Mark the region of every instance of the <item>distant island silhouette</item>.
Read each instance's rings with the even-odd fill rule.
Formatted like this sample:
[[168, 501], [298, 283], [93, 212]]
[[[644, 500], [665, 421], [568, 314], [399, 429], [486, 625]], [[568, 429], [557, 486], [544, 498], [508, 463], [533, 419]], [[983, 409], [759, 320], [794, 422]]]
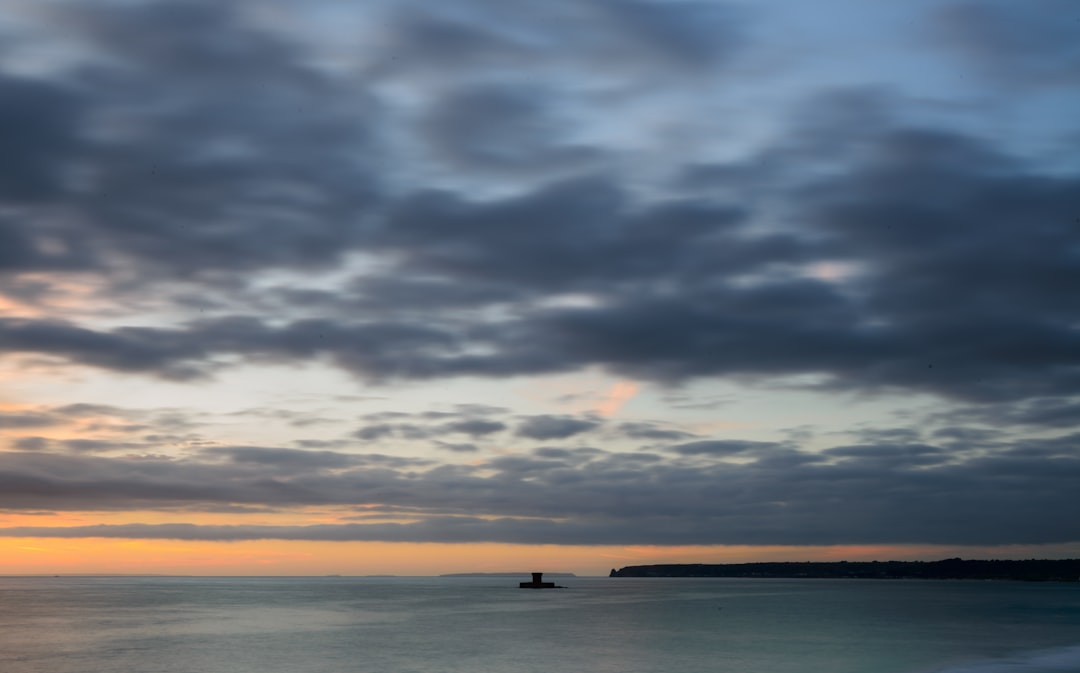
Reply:
[[776, 578], [865, 579], [944, 579], [1043, 581], [1080, 581], [1080, 559], [1048, 560], [967, 560], [958, 557], [938, 561], [802, 562], [772, 562], [729, 564], [665, 564], [630, 566], [611, 570], [609, 577], [657, 577]]

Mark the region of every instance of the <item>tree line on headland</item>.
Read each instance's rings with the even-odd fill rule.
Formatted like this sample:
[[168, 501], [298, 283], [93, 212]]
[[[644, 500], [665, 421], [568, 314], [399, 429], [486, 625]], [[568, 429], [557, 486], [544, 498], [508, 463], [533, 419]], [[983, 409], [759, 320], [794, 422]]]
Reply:
[[611, 570], [609, 577], [676, 577], [763, 578], [949, 579], [1044, 581], [1080, 581], [1080, 559], [1048, 560], [970, 560], [953, 558], [938, 561], [804, 562], [774, 562], [727, 564], [667, 564], [632, 566]]

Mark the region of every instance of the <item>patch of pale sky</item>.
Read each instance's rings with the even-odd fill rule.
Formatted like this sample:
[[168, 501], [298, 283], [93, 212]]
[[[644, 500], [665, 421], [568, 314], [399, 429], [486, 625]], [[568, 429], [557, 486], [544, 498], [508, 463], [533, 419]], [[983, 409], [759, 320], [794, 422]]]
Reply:
[[812, 263], [807, 266], [805, 272], [807, 276], [829, 282], [842, 282], [847, 280], [858, 272], [857, 265], [845, 262], [829, 261]]
[[554, 294], [541, 297], [532, 305], [538, 309], [549, 309], [598, 308], [604, 306], [605, 302], [602, 297], [593, 294], [582, 292], [571, 292], [573, 293]]

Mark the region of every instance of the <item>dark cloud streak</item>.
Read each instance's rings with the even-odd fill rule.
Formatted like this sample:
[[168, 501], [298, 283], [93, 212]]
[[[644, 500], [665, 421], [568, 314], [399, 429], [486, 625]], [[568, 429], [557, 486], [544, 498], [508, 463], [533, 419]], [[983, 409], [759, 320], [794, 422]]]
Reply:
[[[84, 455], [10, 452], [0, 455], [1, 506], [7, 510], [30, 509], [122, 510], [136, 507], [179, 513], [194, 505], [207, 509], [342, 506], [370, 502], [411, 510], [414, 523], [317, 528], [199, 527], [53, 529], [45, 535], [135, 535], [205, 539], [367, 539], [429, 541], [488, 541], [569, 544], [773, 544], [920, 543], [985, 544], [1062, 542], [1076, 536], [1076, 506], [1069, 486], [1080, 474], [1080, 464], [1068, 447], [1076, 438], [1062, 437], [1057, 449], [1052, 442], [1020, 441], [991, 453], [959, 454], [934, 445], [848, 445], [817, 454], [752, 442], [720, 441], [685, 452], [690, 459], [629, 460], [635, 456], [585, 449], [540, 448], [532, 455], [499, 456], [475, 466], [452, 466], [382, 455], [244, 447], [204, 450], [199, 458], [177, 460], [88, 457]], [[8, 529], [6, 535], [30, 535], [25, 529]], [[739, 464], [723, 460], [731, 453], [745, 460]]]

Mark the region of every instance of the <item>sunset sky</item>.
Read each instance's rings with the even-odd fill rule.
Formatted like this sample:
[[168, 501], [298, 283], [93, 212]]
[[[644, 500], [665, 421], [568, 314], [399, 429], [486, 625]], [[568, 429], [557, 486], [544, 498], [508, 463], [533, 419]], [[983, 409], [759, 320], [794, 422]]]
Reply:
[[0, 0], [0, 573], [385, 574], [542, 570], [596, 574], [634, 563], [780, 560], [1080, 557], [1080, 3], [1070, 0], [717, 1], [637, 0], [173, 0]]

